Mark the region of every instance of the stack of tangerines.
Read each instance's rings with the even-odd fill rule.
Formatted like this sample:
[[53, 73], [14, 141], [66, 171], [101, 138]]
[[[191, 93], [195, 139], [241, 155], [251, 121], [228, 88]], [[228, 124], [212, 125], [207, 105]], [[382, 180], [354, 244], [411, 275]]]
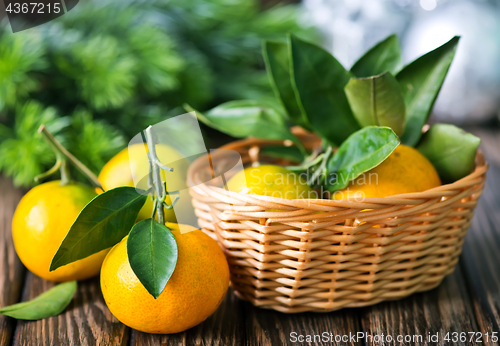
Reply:
[[[101, 273], [101, 286], [104, 298], [111, 312], [123, 323], [138, 330], [151, 333], [174, 333], [186, 330], [202, 322], [214, 312], [222, 301], [229, 286], [229, 270], [224, 254], [216, 242], [201, 231], [193, 228], [191, 232], [181, 234], [173, 212], [166, 213], [167, 226], [171, 229], [177, 243], [178, 254], [177, 263], [174, 271], [161, 295], [155, 299], [148, 292], [134, 273], [129, 262], [127, 252], [127, 236], [113, 247], [50, 271], [51, 262], [72, 225], [86, 205], [98, 195], [92, 187], [75, 182], [58, 180], [41, 184], [30, 190], [21, 200], [14, 215], [12, 228], [15, 248], [18, 255], [24, 265], [35, 274], [47, 280], [58, 282], [86, 279]], [[137, 145], [121, 152], [107, 163], [99, 176], [99, 181], [106, 190], [121, 186], [133, 186], [132, 175], [141, 173], [131, 171], [131, 166], [141, 170], [148, 168], [147, 157], [140, 155]], [[157, 151], [162, 157], [180, 156], [170, 147], [157, 145]], [[137, 222], [152, 215], [153, 204], [149, 201], [140, 211]]]

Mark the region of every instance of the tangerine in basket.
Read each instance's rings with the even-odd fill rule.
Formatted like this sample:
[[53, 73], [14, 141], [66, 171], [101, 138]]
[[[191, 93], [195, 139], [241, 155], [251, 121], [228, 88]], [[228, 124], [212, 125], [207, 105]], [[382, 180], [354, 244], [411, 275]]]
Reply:
[[171, 229], [178, 245], [178, 257], [176, 267], [165, 288], [158, 298], [154, 299], [142, 284], [132, 270], [127, 255], [127, 237], [111, 249], [104, 261], [101, 272], [101, 288], [106, 304], [115, 317], [129, 327], [148, 333], [166, 334], [182, 332], [202, 322], [214, 312], [222, 301], [229, 286], [229, 268], [224, 254], [217, 242], [200, 230], [195, 230], [181, 235], [178, 225], [167, 223], [167, 227]]
[[[147, 145], [138, 143], [129, 146], [121, 151], [107, 162], [100, 172], [98, 178], [102, 186], [105, 191], [122, 186], [127, 186], [134, 187], [134, 181], [133, 176], [138, 177], [147, 177], [149, 170], [148, 157], [143, 153], [147, 152]], [[161, 173], [169, 175], [165, 177], [167, 182], [171, 182], [176, 185], [176, 190], [180, 186], [186, 186], [185, 181], [188, 163], [174, 148], [161, 144], [156, 144], [156, 153], [161, 162], [167, 163], [174, 162], [179, 164], [172, 173]], [[148, 198], [138, 216], [138, 221], [146, 219], [151, 217], [154, 205], [154, 202]], [[165, 220], [169, 222], [176, 222], [175, 214], [173, 209], [164, 209]], [[189, 199], [181, 198], [177, 204], [183, 208], [191, 208], [191, 203]], [[167, 195], [165, 202], [170, 205], [172, 199]]]
[[421, 192], [441, 185], [440, 179], [436, 170], [429, 160], [414, 148], [401, 144], [391, 153], [391, 155], [379, 165], [371, 170], [363, 174], [350, 183], [345, 189], [337, 191], [331, 195], [331, 199], [358, 198], [379, 197], [383, 197], [406, 193], [410, 193]]
[[315, 191], [308, 186], [304, 177], [283, 167], [275, 165], [262, 165], [255, 167], [249, 167], [237, 173], [228, 181], [227, 186], [228, 190], [240, 193], [261, 195], [289, 199], [317, 198]]
[[23, 264], [33, 273], [47, 280], [59, 282], [63, 281], [82, 280], [97, 275], [108, 249], [59, 268], [53, 271], [49, 271], [51, 261], [69, 230], [82, 209], [96, 196], [94, 189], [78, 183], [70, 183], [62, 186], [60, 181], [51, 181], [37, 186], [32, 189], [22, 198], [17, 207], [13, 219], [12, 228], [13, 240], [16, 251]]

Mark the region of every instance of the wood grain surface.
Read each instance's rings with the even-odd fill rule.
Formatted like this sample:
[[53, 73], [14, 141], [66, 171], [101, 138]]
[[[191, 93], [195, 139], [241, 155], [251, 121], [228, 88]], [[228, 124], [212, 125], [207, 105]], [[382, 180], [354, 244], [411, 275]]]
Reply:
[[[484, 194], [477, 207], [476, 214], [464, 244], [462, 259], [464, 271], [466, 277], [479, 330], [485, 333], [500, 332], [500, 165], [492, 164], [488, 176]], [[483, 344], [494, 344], [485, 340]]]
[[[19, 260], [15, 252], [12, 240], [11, 221], [17, 204], [23, 195], [23, 191], [14, 188], [11, 181], [0, 176], [0, 306], [10, 305], [16, 303], [20, 300], [25, 273], [25, 269]], [[14, 329], [16, 325], [16, 321], [0, 314], [0, 345], [8, 345], [12, 338]]]
[[[37, 321], [18, 321], [13, 344], [26, 346], [37, 345], [43, 346], [64, 345], [78, 346], [83, 345], [110, 345], [123, 346], [127, 345], [129, 334], [129, 329], [119, 322], [110, 312], [106, 306], [101, 294], [98, 278], [79, 282], [77, 291], [72, 302], [63, 313], [57, 316]], [[31, 299], [55, 285], [28, 272], [23, 294], [23, 301]]]
[[[398, 301], [386, 302], [365, 309], [362, 313], [362, 329], [369, 335], [389, 335], [395, 340], [391, 342], [386, 339], [386, 345], [433, 345], [439, 345], [444, 344], [444, 339], [447, 333], [478, 330], [464, 279], [458, 267], [453, 274], [447, 277], [439, 287], [431, 291], [414, 295]], [[367, 345], [379, 345], [376, 339], [367, 337]], [[432, 343], [429, 334], [434, 335], [438, 334], [439, 343]], [[465, 345], [476, 345], [476, 343], [457, 343]], [[402, 342], [398, 342], [398, 336]]]
[[225, 298], [216, 312], [203, 323], [185, 332], [171, 335], [157, 335], [144, 333], [133, 330], [130, 345], [165, 346], [189, 346], [193, 345], [214, 346], [235, 346], [244, 345], [245, 335], [244, 325], [245, 315], [242, 308], [243, 302], [236, 297], [230, 289]]
[[335, 342], [335, 335], [347, 335], [352, 332], [360, 330], [359, 321], [355, 309], [346, 309], [331, 313], [313, 313], [287, 314], [270, 310], [266, 310], [254, 307], [249, 303], [245, 302], [246, 310], [245, 308], [247, 339], [247, 345], [260, 345], [264, 346], [279, 345], [286, 345], [309, 344], [300, 342], [299, 335], [311, 335], [317, 338], [313, 345], [362, 345], [361, 342], [344, 341]]
[[[440, 286], [431, 291], [417, 294], [399, 301], [385, 302], [368, 308], [348, 309], [330, 313], [307, 313], [290, 315], [254, 307], [247, 302], [237, 299], [230, 290], [220, 308], [207, 321], [185, 332], [173, 335], [151, 335], [129, 329], [114, 318], [106, 307], [100, 291], [98, 278], [80, 282], [73, 302], [61, 315], [39, 321], [17, 321], [0, 315], [0, 345], [160, 345], [263, 345], [476, 345], [497, 345], [491, 341], [492, 333], [500, 331], [500, 136], [498, 131], [473, 129], [483, 139], [482, 147], [491, 165], [485, 189], [466, 239], [461, 259], [454, 273], [446, 278]], [[11, 236], [11, 222], [15, 207], [24, 192], [13, 187], [10, 179], [0, 178], [0, 306], [31, 299], [54, 285], [26, 271], [15, 254]], [[422, 335], [422, 340], [381, 342], [371, 339], [350, 340], [346, 342], [317, 339], [311, 342], [292, 342], [295, 337], [311, 335], [348, 335], [362, 332], [371, 335], [390, 335], [394, 340], [399, 335], [410, 337]], [[466, 341], [444, 343], [444, 336], [449, 332], [478, 332], [471, 341], [468, 333]], [[440, 333], [438, 342], [433, 342], [428, 334]]]

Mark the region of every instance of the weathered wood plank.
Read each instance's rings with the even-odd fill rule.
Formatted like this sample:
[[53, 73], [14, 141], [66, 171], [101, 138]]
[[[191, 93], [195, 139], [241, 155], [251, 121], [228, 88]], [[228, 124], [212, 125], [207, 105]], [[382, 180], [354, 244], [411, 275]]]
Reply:
[[[362, 319], [362, 325], [365, 330], [373, 335], [383, 333], [413, 335], [419, 334], [424, 336], [423, 342], [414, 344], [434, 344], [429, 342], [428, 333], [434, 334], [438, 331], [441, 338], [437, 344], [444, 344], [442, 337], [448, 332], [488, 332], [499, 331], [500, 313], [500, 272], [498, 268], [500, 257], [498, 250], [500, 243], [499, 227], [500, 223], [500, 200], [498, 196], [500, 189], [500, 170], [493, 165], [490, 169], [483, 195], [480, 200], [471, 227], [466, 238], [462, 257], [455, 273], [447, 277], [439, 287], [430, 292], [418, 294], [400, 301], [384, 303], [365, 310]], [[499, 149], [500, 139], [498, 132], [481, 129], [468, 129], [482, 138], [481, 147], [490, 163], [500, 163]], [[468, 333], [466, 342], [458, 340], [457, 345], [491, 344], [491, 333], [488, 342], [485, 337], [480, 338], [476, 334], [471, 341]]]
[[[0, 278], [0, 306], [10, 305], [18, 302], [20, 299], [25, 272], [25, 268], [21, 263], [16, 255], [12, 241], [11, 224], [13, 215], [16, 207], [23, 194], [21, 190], [13, 187], [11, 180], [0, 176]], [[0, 314], [0, 345], [8, 345], [12, 337], [16, 321]]]
[[[13, 344], [18, 345], [35, 345], [43, 346], [66, 345], [70, 346], [91, 345], [110, 346], [127, 345], [129, 334], [129, 329], [118, 321], [108, 310], [102, 297], [98, 277], [78, 283], [78, 289], [73, 300], [64, 313], [57, 316], [37, 321], [18, 321]], [[23, 295], [23, 301], [32, 299], [55, 285], [28, 272]]]
[[207, 346], [211, 345], [216, 346], [239, 346], [244, 345], [245, 335], [243, 303], [229, 290], [224, 300], [216, 312], [204, 322], [197, 326], [181, 333], [169, 335], [156, 335], [144, 333], [137, 331], [132, 331], [130, 346], [185, 346], [200, 345]]
[[[398, 301], [385, 302], [365, 309], [361, 313], [362, 328], [368, 335], [372, 335], [374, 339], [366, 338], [367, 345], [437, 345], [448, 344], [444, 340], [447, 332], [472, 332], [478, 330], [466, 285], [461, 271], [458, 267], [455, 272], [447, 277], [439, 287], [428, 292], [420, 293]], [[391, 336], [393, 341], [385, 339], [385, 343], [376, 340], [375, 335], [380, 335]], [[476, 345], [476, 342], [470, 342], [467, 338], [466, 342], [449, 343], [456, 345]], [[398, 335], [405, 337], [409, 335], [411, 339], [398, 342]], [[429, 332], [432, 336], [439, 332], [437, 343], [429, 337]]]
[[462, 256], [466, 280], [472, 295], [472, 301], [479, 327], [479, 332], [488, 333], [488, 337], [483, 334], [483, 341], [485, 345], [496, 344], [491, 342], [491, 333], [496, 332], [500, 334], [500, 233], [500, 165], [491, 164], [484, 192], [479, 203], [469, 232], [466, 239]]
[[[360, 330], [356, 309], [349, 309], [326, 313], [312, 313], [286, 314], [275, 311], [261, 309], [253, 306], [249, 303], [245, 301], [246, 329], [247, 341], [246, 345], [272, 346], [277, 345], [359, 345], [363, 344], [350, 340], [345, 341], [339, 340], [334, 340], [336, 335], [340, 336], [349, 335], [350, 332], [355, 333]], [[307, 342], [307, 335], [311, 335], [313, 342]], [[318, 335], [315, 341], [313, 335]]]
[[[372, 335], [422, 335], [423, 342], [405, 342], [404, 345], [423, 345], [444, 344], [443, 339], [446, 332], [489, 332], [490, 343], [483, 336], [482, 343], [457, 341], [456, 345], [492, 345], [491, 333], [500, 331], [500, 233], [500, 160], [497, 133], [478, 133], [483, 139], [482, 147], [492, 165], [488, 174], [487, 185], [478, 207], [464, 246], [464, 253], [455, 273], [447, 277], [442, 285], [432, 291], [418, 294], [399, 301], [382, 303], [373, 307], [343, 310], [325, 314], [308, 313], [288, 315], [273, 311], [256, 308], [238, 299], [230, 291], [218, 311], [205, 322], [183, 333], [172, 335], [151, 335], [130, 330], [115, 319], [106, 307], [102, 297], [97, 279], [81, 282], [74, 300], [65, 312], [57, 317], [35, 322], [18, 321], [14, 336], [15, 320], [0, 316], [0, 345], [7, 345], [12, 340], [15, 345], [229, 345], [355, 345], [364, 343], [348, 342], [291, 343], [291, 333], [296, 331], [297, 335], [312, 335], [326, 332], [341, 336], [363, 331]], [[20, 300], [24, 275], [24, 268], [17, 258], [12, 245], [10, 224], [15, 207], [22, 194], [20, 190], [13, 188], [10, 180], [0, 178], [0, 292], [0, 306], [11, 304]], [[22, 298], [27, 301], [54, 285], [28, 273]], [[429, 342], [428, 333], [440, 333], [439, 343]], [[368, 340], [367, 345], [382, 344]], [[404, 343], [391, 342], [385, 344], [401, 345]]]

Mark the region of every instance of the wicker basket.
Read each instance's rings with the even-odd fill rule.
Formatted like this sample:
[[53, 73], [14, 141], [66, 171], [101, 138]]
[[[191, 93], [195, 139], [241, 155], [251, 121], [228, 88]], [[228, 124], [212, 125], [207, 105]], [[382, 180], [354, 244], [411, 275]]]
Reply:
[[[447, 274], [452, 273], [460, 255], [465, 235], [470, 224], [473, 212], [484, 185], [488, 166], [482, 154], [478, 152], [475, 171], [459, 181], [423, 192], [380, 198], [367, 198], [361, 202], [345, 200], [335, 201], [320, 199], [310, 200], [304, 199], [290, 200], [265, 196], [238, 194], [203, 182], [208, 180], [202, 176], [211, 174], [211, 170], [204, 160], [197, 160], [191, 165], [188, 176], [193, 203], [200, 227], [220, 243], [228, 259], [231, 275], [231, 285], [237, 295], [260, 307], [291, 313], [308, 311], [327, 312], [346, 307], [359, 307], [404, 297], [416, 292], [429, 290], [437, 286]], [[222, 147], [240, 152], [244, 164], [257, 160], [274, 162], [259, 154], [259, 149], [270, 144], [275, 145], [284, 143], [247, 138]], [[299, 137], [309, 149], [320, 144], [316, 136], [299, 132]]]

